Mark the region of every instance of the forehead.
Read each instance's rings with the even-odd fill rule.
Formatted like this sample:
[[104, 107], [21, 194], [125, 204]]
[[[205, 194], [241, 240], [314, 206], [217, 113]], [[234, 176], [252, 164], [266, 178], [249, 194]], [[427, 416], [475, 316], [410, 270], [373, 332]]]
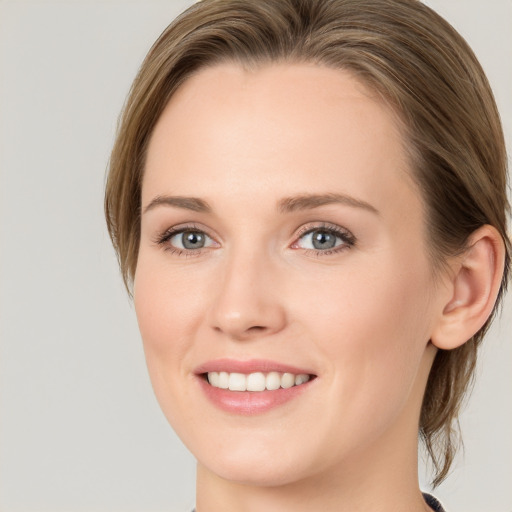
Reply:
[[223, 64], [201, 70], [185, 82], [172, 97], [155, 127], [148, 150], [143, 187], [143, 205], [154, 195], [165, 193], [233, 198], [234, 193], [241, 201], [252, 200], [257, 193], [269, 198], [273, 192], [283, 195], [310, 192], [326, 193], [332, 190], [379, 202], [389, 196], [415, 192], [411, 187], [403, 139], [396, 116], [385, 103], [347, 72], [310, 64], [273, 64], [249, 70], [235, 64]]

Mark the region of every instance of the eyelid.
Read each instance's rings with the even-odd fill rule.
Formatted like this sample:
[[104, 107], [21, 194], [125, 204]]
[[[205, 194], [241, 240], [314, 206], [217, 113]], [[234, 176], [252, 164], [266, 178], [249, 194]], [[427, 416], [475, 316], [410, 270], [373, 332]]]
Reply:
[[[326, 222], [311, 222], [301, 227], [295, 236], [293, 242], [290, 247], [293, 249], [300, 249], [306, 252], [310, 252], [312, 251], [317, 255], [327, 255], [339, 252], [353, 247], [357, 242], [356, 238], [351, 231], [339, 225]], [[300, 239], [313, 232], [322, 230], [333, 234], [344, 242], [330, 249], [320, 250], [322, 249], [309, 249], [300, 247], [298, 243]]]
[[[193, 232], [197, 232], [201, 233], [205, 235], [210, 239], [211, 239], [218, 247], [219, 243], [213, 235], [209, 233], [208, 229], [199, 225], [195, 223], [183, 223], [171, 227], [164, 230], [156, 234], [152, 241], [157, 245], [163, 245], [167, 243], [171, 238], [181, 233], [189, 231]], [[191, 250], [181, 249], [174, 247], [177, 251], [192, 252], [198, 252], [202, 249]]]
[[[295, 250], [301, 250], [307, 254], [312, 252], [319, 256], [325, 256], [343, 251], [352, 247], [356, 244], [356, 237], [348, 229], [336, 224], [323, 221], [321, 222], [310, 222], [300, 227], [295, 236], [293, 242], [289, 247]], [[217, 237], [213, 236], [208, 228], [202, 226], [194, 222], [190, 223], [184, 223], [172, 226], [156, 234], [153, 240], [154, 245], [163, 246], [167, 250], [179, 255], [196, 256], [200, 254], [205, 250], [213, 248], [220, 247]], [[322, 230], [333, 234], [343, 242], [329, 249], [313, 249], [301, 247], [298, 244], [299, 240], [309, 233]], [[173, 237], [187, 231], [202, 233], [212, 241], [213, 243], [205, 247], [194, 249], [189, 249], [177, 247], [169, 243]]]

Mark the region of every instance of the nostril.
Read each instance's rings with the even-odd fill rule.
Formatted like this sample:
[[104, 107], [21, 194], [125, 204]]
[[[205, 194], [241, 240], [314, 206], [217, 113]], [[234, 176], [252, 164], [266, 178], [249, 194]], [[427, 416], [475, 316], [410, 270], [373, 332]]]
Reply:
[[[263, 333], [268, 330], [268, 327], [256, 325], [257, 326], [252, 326], [244, 330], [240, 329], [240, 332], [236, 335], [242, 337], [246, 337], [254, 334], [255, 335], [261, 333]], [[217, 332], [223, 332], [222, 328], [218, 326], [214, 326], [214, 330]]]

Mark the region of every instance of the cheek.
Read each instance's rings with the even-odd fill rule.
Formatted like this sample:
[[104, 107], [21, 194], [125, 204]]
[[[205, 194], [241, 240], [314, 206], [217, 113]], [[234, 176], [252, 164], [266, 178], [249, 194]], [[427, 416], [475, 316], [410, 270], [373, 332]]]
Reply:
[[[187, 373], [190, 348], [190, 335], [197, 327], [198, 311], [205, 310], [201, 294], [194, 291], [189, 280], [181, 278], [168, 268], [163, 268], [161, 263], [141, 254], [139, 258], [134, 285], [134, 303], [145, 354], [148, 370], [155, 394], [169, 420], [174, 421], [170, 416], [175, 408], [177, 396], [181, 395], [171, 391], [181, 386], [191, 376]], [[180, 394], [188, 392], [186, 388]]]
[[315, 333], [314, 339], [329, 365], [328, 375], [332, 375], [333, 381], [331, 388], [338, 395], [331, 398], [351, 409], [351, 416], [363, 421], [365, 417], [370, 421], [375, 418], [375, 414], [395, 414], [408, 398], [408, 394], [413, 385], [429, 338], [430, 308], [428, 296], [429, 276], [422, 265], [404, 267], [397, 262], [381, 260], [378, 264], [363, 264], [361, 269], [352, 267], [347, 272], [341, 271], [337, 279], [333, 280], [319, 300], [308, 299], [308, 293], [302, 293], [301, 317], [311, 319], [307, 330]]
[[185, 333], [194, 327], [193, 321], [197, 316], [196, 311], [204, 308], [201, 291], [194, 287], [191, 279], [183, 278], [183, 272], [178, 273], [173, 271], [152, 258], [140, 255], [134, 285], [134, 300], [137, 317], [143, 341], [146, 349], [163, 356], [170, 352], [181, 352], [185, 346]]

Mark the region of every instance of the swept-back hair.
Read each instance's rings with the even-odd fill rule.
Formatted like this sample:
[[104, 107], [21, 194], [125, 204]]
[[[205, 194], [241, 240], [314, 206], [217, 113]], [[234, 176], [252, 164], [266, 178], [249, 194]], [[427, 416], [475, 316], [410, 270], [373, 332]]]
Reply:
[[[500, 119], [488, 81], [474, 54], [461, 36], [441, 17], [418, 0], [205, 0], [192, 5], [165, 30], [150, 50], [134, 82], [123, 112], [111, 157], [105, 197], [105, 209], [108, 229], [117, 253], [124, 281], [130, 293], [136, 267], [140, 237], [141, 184], [147, 147], [153, 129], [168, 101], [180, 85], [199, 69], [228, 61], [252, 67], [271, 62], [308, 62], [349, 71], [394, 109], [404, 126], [405, 146], [410, 154], [411, 172], [424, 201], [432, 269], [439, 270], [448, 257], [462, 253], [472, 232], [486, 223], [495, 226], [506, 245], [505, 270], [498, 300], [502, 297], [509, 276], [511, 245], [507, 233], [507, 159]], [[461, 347], [450, 351], [438, 350], [428, 381], [420, 418], [420, 435], [434, 463], [434, 486], [446, 477], [458, 445], [457, 416], [474, 374], [478, 348], [494, 313], [483, 328]]]

